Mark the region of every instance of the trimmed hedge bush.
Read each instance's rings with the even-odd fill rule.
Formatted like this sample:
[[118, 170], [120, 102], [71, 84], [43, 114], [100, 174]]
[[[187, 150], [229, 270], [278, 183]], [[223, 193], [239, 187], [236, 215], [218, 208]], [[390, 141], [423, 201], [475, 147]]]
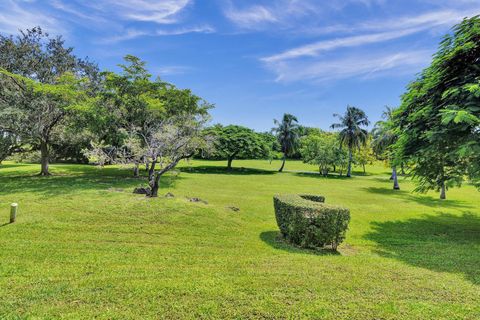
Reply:
[[285, 194], [274, 196], [274, 206], [277, 223], [283, 237], [288, 241], [296, 245], [307, 248], [323, 247], [330, 244], [335, 251], [337, 246], [344, 240], [350, 218], [350, 213], [348, 208], [324, 204], [326, 197], [313, 195], [306, 195]]

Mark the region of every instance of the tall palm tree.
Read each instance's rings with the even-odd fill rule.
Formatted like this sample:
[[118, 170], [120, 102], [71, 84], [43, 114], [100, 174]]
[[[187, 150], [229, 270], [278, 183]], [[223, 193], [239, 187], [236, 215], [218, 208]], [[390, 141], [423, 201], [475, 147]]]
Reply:
[[286, 160], [286, 157], [291, 155], [294, 153], [298, 143], [299, 137], [299, 132], [298, 119], [294, 116], [290, 114], [284, 114], [282, 121], [274, 120], [276, 127], [271, 130], [276, 133], [278, 140], [280, 144], [283, 155], [282, 164], [278, 172], [282, 172], [284, 168]]
[[358, 108], [351, 106], [347, 106], [347, 110], [343, 116], [336, 114], [333, 115], [338, 118], [341, 122], [332, 124], [331, 128], [335, 129], [338, 128], [342, 130], [339, 133], [341, 146], [346, 145], [349, 151], [348, 166], [347, 177], [351, 177], [351, 169], [353, 157], [353, 151], [356, 147], [358, 149], [366, 144], [368, 136], [368, 131], [361, 126], [369, 126], [369, 121], [364, 111]]
[[393, 190], [399, 190], [400, 188], [398, 182], [396, 166], [393, 160], [393, 152], [392, 147], [397, 140], [398, 136], [395, 132], [393, 128], [393, 114], [395, 109], [387, 106], [385, 110], [382, 115], [383, 120], [376, 122], [374, 129], [372, 130], [373, 142], [372, 140], [373, 149], [376, 154], [385, 156], [392, 165], [392, 173], [391, 178], [393, 181]]

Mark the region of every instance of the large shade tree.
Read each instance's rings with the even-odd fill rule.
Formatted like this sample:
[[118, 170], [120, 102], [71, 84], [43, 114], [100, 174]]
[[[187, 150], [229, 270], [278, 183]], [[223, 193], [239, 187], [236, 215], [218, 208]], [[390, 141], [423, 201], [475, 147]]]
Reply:
[[268, 157], [270, 148], [266, 140], [261, 134], [257, 133], [251, 129], [242, 126], [232, 125], [224, 126], [220, 125], [216, 125], [205, 130], [205, 134], [214, 138], [214, 156], [218, 158], [227, 159], [227, 167], [230, 171], [232, 168], [232, 163], [235, 158], [263, 158]]
[[398, 158], [402, 161], [408, 161], [412, 163], [411, 171], [417, 182], [417, 191], [424, 192], [431, 190], [440, 191], [440, 198], [445, 200], [448, 187], [460, 186], [467, 176], [476, 186], [480, 186], [480, 18], [476, 16], [465, 20], [454, 27], [452, 33], [445, 36], [430, 66], [423, 70], [417, 79], [409, 85], [407, 92], [403, 95], [401, 105], [395, 115], [395, 125], [399, 137], [395, 146]]
[[[20, 138], [23, 143], [27, 143], [41, 152], [41, 175], [49, 175], [49, 164], [50, 146], [55, 137], [59, 127], [72, 115], [72, 108], [68, 108], [76, 98], [71, 94], [78, 89], [89, 95], [93, 95], [99, 84], [98, 66], [86, 59], [79, 59], [73, 53], [73, 49], [65, 46], [64, 40], [60, 37], [51, 37], [39, 28], [34, 28], [21, 33], [17, 36], [0, 36], [0, 67], [2, 71], [0, 78], [0, 130], [13, 134]], [[73, 85], [75, 79], [88, 79], [88, 81], [77, 82]], [[58, 91], [54, 88], [58, 85]]]
[[294, 116], [290, 114], [284, 114], [282, 121], [274, 120], [274, 124], [277, 125], [272, 130], [276, 135], [280, 145], [281, 151], [283, 153], [282, 162], [279, 172], [282, 172], [284, 168], [287, 156], [292, 155], [296, 150], [298, 146], [299, 138], [299, 130], [298, 119]]
[[353, 159], [353, 153], [355, 149], [359, 150], [361, 146], [366, 144], [368, 137], [368, 131], [364, 127], [369, 125], [369, 121], [364, 111], [358, 108], [351, 106], [347, 106], [347, 109], [344, 115], [333, 114], [339, 119], [339, 122], [331, 125], [332, 129], [341, 129], [339, 134], [341, 145], [347, 147], [349, 152], [348, 161], [347, 177], [351, 177], [351, 170]]

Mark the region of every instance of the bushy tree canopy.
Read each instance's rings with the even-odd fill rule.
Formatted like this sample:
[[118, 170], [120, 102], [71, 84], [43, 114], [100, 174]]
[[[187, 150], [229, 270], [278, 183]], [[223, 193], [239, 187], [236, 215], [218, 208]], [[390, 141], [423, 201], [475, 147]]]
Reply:
[[215, 149], [214, 153], [216, 157], [227, 159], [227, 166], [230, 170], [234, 158], [264, 158], [268, 157], [270, 148], [263, 136], [246, 127], [234, 125], [223, 126], [221, 125], [216, 125], [209, 128], [204, 133], [213, 137], [214, 141]]
[[413, 163], [412, 171], [418, 183], [417, 191], [423, 192], [433, 189], [441, 191], [441, 198], [445, 198], [445, 188], [461, 185], [465, 177], [469, 177], [473, 183], [480, 187], [480, 18], [476, 16], [465, 20], [453, 28], [453, 32], [445, 37], [433, 59], [431, 65], [422, 72], [418, 79], [411, 83], [402, 98], [401, 106], [395, 114], [395, 125], [399, 138], [395, 146], [400, 161], [409, 161]]

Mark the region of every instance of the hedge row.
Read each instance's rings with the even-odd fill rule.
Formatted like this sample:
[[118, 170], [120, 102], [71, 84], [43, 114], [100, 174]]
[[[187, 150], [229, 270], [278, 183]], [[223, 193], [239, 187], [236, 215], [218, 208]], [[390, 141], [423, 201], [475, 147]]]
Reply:
[[288, 241], [296, 245], [307, 248], [316, 248], [331, 245], [336, 250], [337, 246], [344, 240], [350, 218], [350, 214], [349, 209], [343, 207], [324, 204], [326, 197], [313, 195], [306, 195], [285, 194], [274, 196], [274, 206], [277, 223], [283, 237]]

